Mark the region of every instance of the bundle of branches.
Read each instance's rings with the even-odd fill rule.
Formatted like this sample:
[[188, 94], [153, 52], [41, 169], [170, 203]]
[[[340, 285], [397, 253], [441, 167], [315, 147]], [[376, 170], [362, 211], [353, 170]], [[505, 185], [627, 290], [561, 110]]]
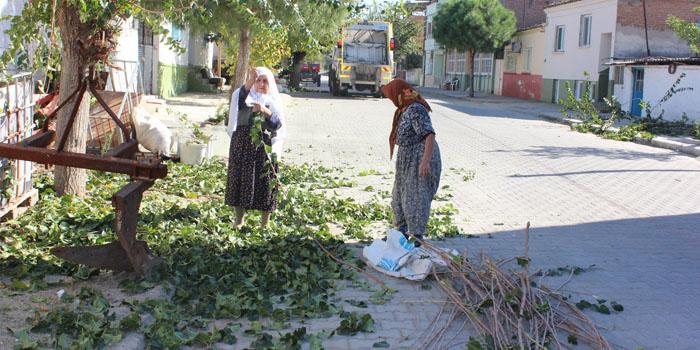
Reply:
[[[422, 247], [436, 254], [441, 254], [449, 263], [446, 271], [440, 272], [434, 271], [433, 275], [447, 297], [447, 302], [441, 311], [441, 315], [447, 306], [452, 305], [453, 309], [447, 321], [441, 328], [433, 331], [423, 344], [422, 349], [440, 348], [445, 332], [456, 319], [459, 314], [463, 314], [479, 334], [479, 338], [470, 338], [469, 349], [558, 349], [567, 348], [580, 342], [585, 343], [596, 349], [611, 349], [610, 345], [587, 316], [555, 290], [534, 283], [528, 267], [530, 260], [528, 254], [529, 222], [525, 231], [525, 256], [496, 261], [482, 253], [478, 262], [473, 262], [468, 259], [466, 253], [460, 257], [449, 257], [440, 249], [425, 243]], [[505, 265], [515, 262], [521, 267], [505, 269]]]

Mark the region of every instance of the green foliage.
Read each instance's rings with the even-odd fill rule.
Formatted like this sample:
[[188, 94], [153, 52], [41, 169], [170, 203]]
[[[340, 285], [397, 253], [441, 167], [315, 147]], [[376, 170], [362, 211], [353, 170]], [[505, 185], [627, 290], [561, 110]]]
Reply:
[[[233, 210], [223, 203], [227, 163], [216, 159], [197, 166], [168, 163], [170, 177], [157, 182], [144, 196], [138, 224], [139, 238], [146, 240], [153, 253], [165, 260], [161, 273], [152, 279], [136, 278], [124, 279], [120, 285], [129, 293], [141, 293], [160, 284], [167, 292], [167, 298], [128, 303], [132, 311], [120, 319], [106, 305], [105, 298], [95, 290], [85, 290], [78, 295], [76, 305], [70, 295], [63, 295], [62, 302], [47, 312], [39, 312], [31, 322], [36, 331], [50, 332], [51, 336], [49, 347], [97, 348], [118, 339], [125, 332], [136, 330], [145, 334], [149, 348], [170, 348], [182, 346], [206, 346], [218, 342], [235, 343], [238, 327], [234, 324], [219, 330], [204, 331], [203, 327], [214, 319], [226, 318], [271, 319], [277, 329], [282, 329], [291, 318], [325, 317], [340, 313], [342, 309], [333, 295], [337, 279], [353, 279], [356, 275], [326, 255], [315, 242], [320, 243], [336, 257], [362, 267], [340, 238], [364, 238], [371, 223], [389, 221], [390, 208], [374, 200], [364, 204], [332, 194], [333, 189], [352, 185], [329, 168], [281, 164], [281, 190], [277, 210], [269, 228], [264, 230], [256, 226], [233, 230]], [[19, 293], [47, 287], [40, 283], [46, 274], [60, 274], [87, 280], [101, 271], [68, 263], [49, 254], [50, 248], [61, 245], [71, 246], [104, 244], [114, 240], [111, 195], [129, 180], [124, 176], [90, 171], [86, 197], [56, 196], [49, 173], [35, 178], [42, 200], [20, 218], [0, 226], [0, 271], [14, 281], [9, 287]], [[296, 330], [271, 340], [260, 326], [254, 333], [259, 344], [272, 342], [272, 348], [295, 348], [301, 339], [318, 345], [321, 337]], [[371, 329], [371, 317], [347, 315], [343, 333]], [[367, 306], [368, 302], [382, 304], [393, 298], [393, 290], [377, 291], [366, 301], [347, 301], [359, 307]], [[330, 225], [346, 228], [342, 237], [332, 235]], [[454, 208], [445, 207], [436, 216], [454, 215]], [[28, 335], [24, 344], [33, 345], [34, 340]]]
[[204, 131], [201, 124], [197, 122], [192, 122], [186, 114], [178, 112], [168, 108], [167, 113], [177, 115], [179, 120], [183, 123], [183, 125], [189, 126], [189, 132], [186, 136], [187, 144], [196, 144], [205, 145], [209, 143], [212, 138], [211, 134]]
[[[691, 21], [686, 21], [674, 16], [670, 16], [667, 20], [667, 23], [678, 36], [689, 43], [691, 50], [697, 53], [700, 53], [700, 28], [696, 24]], [[696, 7], [693, 11], [700, 14], [700, 7]]]
[[7, 160], [0, 165], [0, 201], [9, 200], [14, 194], [14, 187], [15, 183], [14, 174], [14, 160]]
[[579, 309], [582, 310], [590, 309], [599, 313], [608, 315], [612, 313], [611, 309], [616, 312], [620, 312], [624, 311], [624, 307], [614, 301], [610, 303], [610, 306], [607, 305], [607, 300], [603, 299], [597, 299], [595, 303], [592, 303], [585, 300], [581, 300], [574, 305]]
[[207, 122], [214, 124], [220, 124], [220, 123], [224, 122], [224, 125], [228, 125], [228, 118], [229, 114], [230, 104], [226, 103], [223, 103], [217, 107], [217, 109], [214, 115], [207, 120]]
[[109, 303], [101, 293], [93, 289], [83, 287], [77, 297], [78, 303], [76, 307], [74, 303], [64, 303], [54, 308], [48, 313], [37, 312], [31, 321], [32, 325], [31, 330], [35, 332], [50, 332], [54, 341], [51, 345], [55, 348], [64, 349], [82, 349], [101, 348], [121, 339], [121, 331], [115, 315], [111, 312]]
[[[669, 101], [678, 93], [693, 91], [694, 87], [684, 87], [680, 86], [686, 74], [682, 73], [653, 108], [648, 101], [641, 101], [640, 105], [644, 113], [644, 117], [637, 117], [625, 112], [615, 96], [604, 99], [610, 112], [604, 117], [602, 112], [596, 107], [591, 99], [590, 82], [585, 80], [581, 98], [577, 100], [569, 82], [566, 83], [567, 97], [559, 101], [563, 107], [560, 111], [564, 117], [572, 117], [582, 121], [571, 126], [573, 130], [584, 133], [594, 133], [608, 139], [623, 141], [633, 141], [640, 137], [649, 140], [655, 135], [688, 136], [700, 139], [700, 125], [695, 121], [691, 122], [685, 113], [679, 120], [671, 121], [663, 119], [665, 111], [662, 109], [658, 115], [654, 116], [656, 110]], [[631, 120], [629, 124], [620, 126], [617, 130], [610, 130], [613, 125], [624, 120]]]
[[7, 73], [10, 65], [22, 70], [35, 70], [48, 67], [61, 72], [61, 45], [62, 33], [58, 22], [52, 14], [53, 9], [57, 14], [59, 7], [64, 11], [68, 8], [75, 9], [82, 34], [87, 39], [85, 44], [93, 38], [100, 38], [94, 42], [103, 40], [97, 33], [105, 33], [106, 36], [100, 45], [114, 40], [119, 36], [122, 22], [132, 16], [149, 24], [155, 34], [164, 34], [168, 45], [177, 51], [183, 51], [179, 43], [168, 36], [168, 30], [162, 26], [165, 18], [176, 21], [185, 13], [197, 7], [183, 6], [172, 1], [148, 2], [129, 0], [103, 1], [99, 0], [61, 0], [56, 3], [56, 9], [52, 8], [52, 1], [29, 1], [25, 3], [20, 16], [10, 17], [10, 29], [6, 32], [10, 43], [0, 56], [0, 72]]
[[492, 52], [501, 48], [512, 36], [516, 30], [516, 20], [512, 12], [507, 9], [497, 0], [451, 0], [442, 4], [434, 20], [433, 35], [439, 43], [449, 49], [457, 49], [462, 51], [471, 50], [475, 52]]
[[587, 272], [595, 268], [595, 263], [584, 268], [577, 266], [570, 266], [568, 265], [563, 267], [559, 267], [554, 269], [549, 269], [545, 271], [539, 271], [534, 275], [539, 276], [546, 276], [550, 277], [554, 276], [571, 275], [569, 274], [578, 275], [582, 273]]
[[348, 335], [353, 336], [360, 332], [365, 332], [370, 333], [374, 332], [374, 321], [371, 315], [367, 313], [352, 312], [344, 315], [343, 314], [344, 318], [339, 326], [335, 332], [340, 335]]

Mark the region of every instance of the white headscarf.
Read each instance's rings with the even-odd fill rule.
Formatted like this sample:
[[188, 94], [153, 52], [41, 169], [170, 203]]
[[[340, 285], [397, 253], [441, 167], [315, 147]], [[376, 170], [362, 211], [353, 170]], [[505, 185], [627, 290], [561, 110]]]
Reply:
[[[267, 67], [256, 67], [255, 69], [258, 75], [266, 75], [269, 86], [267, 94], [257, 92], [254, 84], [245, 100], [246, 105], [251, 106], [256, 102], [268, 107], [272, 112], [271, 120], [275, 121], [279, 120], [281, 124], [281, 128], [276, 131], [276, 136], [271, 139], [272, 152], [276, 154], [278, 159], [280, 159], [283, 151], [283, 143], [286, 136], [286, 125], [281, 97], [276, 84], [273, 73]], [[234, 92], [231, 100], [227, 132], [230, 138], [236, 130], [238, 118], [238, 104], [240, 93], [240, 87]]]

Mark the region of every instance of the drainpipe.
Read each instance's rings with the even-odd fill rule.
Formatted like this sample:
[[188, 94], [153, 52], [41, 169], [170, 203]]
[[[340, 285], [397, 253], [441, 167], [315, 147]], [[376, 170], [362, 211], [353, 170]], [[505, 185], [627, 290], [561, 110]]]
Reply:
[[651, 56], [649, 44], [648, 29], [647, 17], [646, 8], [646, 1], [642, 0], [643, 11], [644, 19], [644, 23], [645, 35], [646, 43], [647, 57]]

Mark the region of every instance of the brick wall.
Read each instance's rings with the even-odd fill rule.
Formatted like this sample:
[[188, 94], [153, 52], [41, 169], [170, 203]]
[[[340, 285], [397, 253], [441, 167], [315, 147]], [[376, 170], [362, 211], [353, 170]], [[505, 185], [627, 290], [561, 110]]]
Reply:
[[517, 22], [517, 26], [518, 30], [529, 28], [546, 22], [546, 17], [544, 7], [548, 4], [548, 0], [501, 0], [501, 3], [507, 8], [514, 12]]
[[[692, 11], [695, 7], [700, 6], [700, 1], [696, 0], [646, 0], [647, 23], [650, 29], [663, 30], [668, 30], [668, 27], [665, 22], [670, 14], [690, 21], [696, 21], [700, 19], [700, 15]], [[642, 0], [619, 0], [618, 6], [617, 23], [624, 26], [644, 27], [644, 17], [643, 13]]]

